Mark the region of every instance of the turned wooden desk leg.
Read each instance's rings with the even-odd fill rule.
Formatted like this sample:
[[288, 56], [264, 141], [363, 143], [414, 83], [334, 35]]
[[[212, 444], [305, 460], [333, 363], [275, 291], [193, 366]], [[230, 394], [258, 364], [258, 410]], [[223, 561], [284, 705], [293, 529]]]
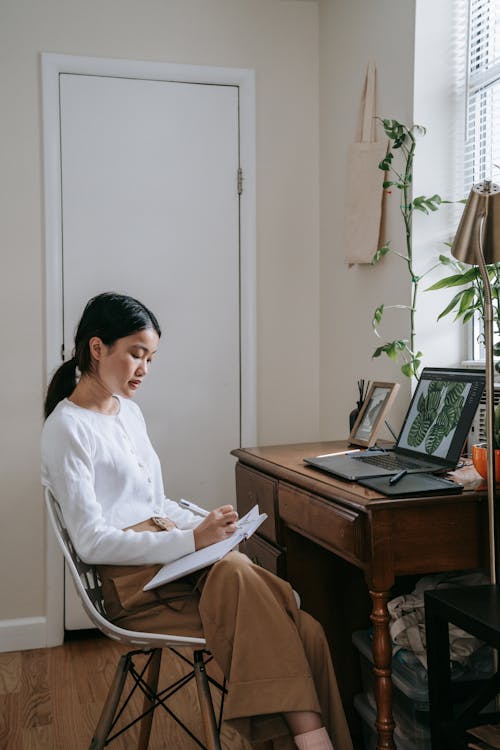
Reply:
[[389, 629], [389, 615], [387, 607], [389, 591], [380, 592], [370, 591], [373, 606], [371, 617], [374, 629], [373, 646], [375, 685], [375, 694], [377, 709], [377, 717], [376, 724], [378, 736], [377, 745], [377, 750], [395, 750], [393, 735], [395, 725], [392, 716], [392, 681], [391, 676], [392, 666], [392, 650]]

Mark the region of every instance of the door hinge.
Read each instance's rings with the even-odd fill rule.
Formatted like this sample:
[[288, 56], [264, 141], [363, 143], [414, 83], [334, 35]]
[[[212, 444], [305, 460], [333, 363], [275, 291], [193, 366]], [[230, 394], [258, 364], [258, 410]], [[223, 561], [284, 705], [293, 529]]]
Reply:
[[64, 363], [65, 359], [65, 348], [64, 343], [62, 343], [60, 353], [61, 359]]
[[243, 191], [243, 171], [241, 167], [237, 169], [237, 191], [240, 195]]

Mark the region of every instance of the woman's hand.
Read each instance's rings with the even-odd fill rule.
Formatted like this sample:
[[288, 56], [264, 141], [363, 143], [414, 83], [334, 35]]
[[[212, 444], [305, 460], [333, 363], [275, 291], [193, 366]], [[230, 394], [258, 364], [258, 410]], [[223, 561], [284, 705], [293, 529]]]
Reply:
[[210, 512], [208, 516], [194, 529], [194, 533], [195, 549], [198, 550], [216, 542], [222, 541], [235, 532], [238, 515], [234, 510], [232, 505], [224, 505]]

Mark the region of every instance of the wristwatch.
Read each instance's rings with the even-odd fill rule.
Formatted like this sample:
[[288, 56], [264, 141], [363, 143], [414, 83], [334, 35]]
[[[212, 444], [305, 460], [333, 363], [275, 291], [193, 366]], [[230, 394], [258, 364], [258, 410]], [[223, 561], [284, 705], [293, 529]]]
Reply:
[[176, 527], [175, 523], [171, 521], [171, 520], [167, 518], [157, 517], [156, 516], [151, 518], [154, 523], [163, 530], [167, 531], [171, 530]]

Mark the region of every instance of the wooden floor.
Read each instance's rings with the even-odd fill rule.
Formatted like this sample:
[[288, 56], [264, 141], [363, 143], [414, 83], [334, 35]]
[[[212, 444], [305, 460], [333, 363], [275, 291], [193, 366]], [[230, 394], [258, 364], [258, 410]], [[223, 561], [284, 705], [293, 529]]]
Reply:
[[[58, 647], [0, 654], [0, 750], [87, 750], [120, 655], [128, 650], [96, 633], [85, 632]], [[160, 707], [155, 714], [149, 750], [196, 750], [199, 746], [182, 732], [171, 718]], [[203, 737], [195, 687], [193, 680], [182, 692], [182, 696], [173, 696], [172, 701], [185, 722], [198, 737]], [[167, 684], [186, 672], [188, 668], [179, 664], [177, 659], [164, 651], [160, 684]], [[224, 750], [250, 750], [250, 745], [228, 727], [223, 724], [222, 743]], [[134, 750], [138, 734], [137, 728], [133, 727], [129, 732], [116, 739], [110, 746], [114, 750]], [[136, 706], [142, 705], [142, 699], [138, 698]], [[214, 703], [219, 703], [214, 693]]]

